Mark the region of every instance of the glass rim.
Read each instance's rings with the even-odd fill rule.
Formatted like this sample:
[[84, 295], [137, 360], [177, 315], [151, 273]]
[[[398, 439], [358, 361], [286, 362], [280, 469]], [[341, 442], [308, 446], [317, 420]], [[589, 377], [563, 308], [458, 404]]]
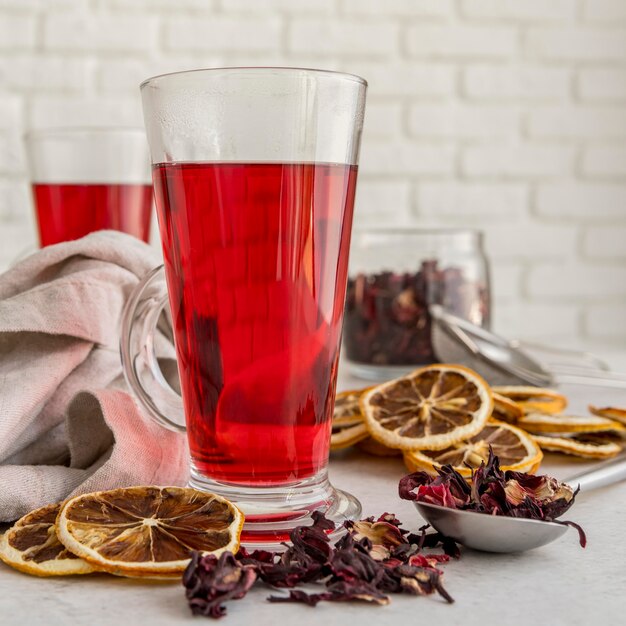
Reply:
[[141, 82], [139, 88], [142, 89], [146, 87], [150, 84], [158, 82], [164, 79], [192, 74], [230, 73], [229, 72], [235, 73], [244, 72], [252, 70], [260, 73], [264, 72], [305, 73], [319, 75], [325, 77], [338, 79], [342, 78], [347, 79], [367, 87], [368, 83], [365, 79], [355, 74], [333, 70], [328, 70], [313, 68], [281, 66], [225, 66], [221, 67], [213, 67], [184, 70], [160, 74], [147, 78]]
[[36, 139], [59, 138], [63, 139], [83, 135], [107, 135], [142, 134], [145, 138], [145, 129], [138, 126], [70, 126], [66, 127], [49, 127], [30, 129], [23, 133], [24, 140]]

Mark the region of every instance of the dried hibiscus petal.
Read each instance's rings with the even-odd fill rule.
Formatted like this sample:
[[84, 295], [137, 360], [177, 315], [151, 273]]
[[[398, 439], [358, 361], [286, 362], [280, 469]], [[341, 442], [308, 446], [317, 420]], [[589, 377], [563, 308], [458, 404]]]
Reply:
[[328, 570], [335, 581], [342, 580], [346, 582], [362, 581], [367, 582], [373, 581], [379, 576], [380, 570], [379, 564], [369, 553], [370, 546], [368, 540], [357, 542], [350, 535], [346, 535], [338, 545], [331, 558], [328, 564]]
[[374, 521], [373, 518], [355, 522], [348, 522], [346, 526], [350, 531], [354, 539], [358, 540], [366, 538], [372, 543], [371, 556], [377, 560], [383, 560], [390, 557], [394, 549], [402, 544], [406, 543], [404, 536], [397, 525], [384, 521]]
[[226, 614], [226, 609], [223, 603], [228, 600], [234, 600], [243, 598], [254, 583], [257, 577], [254, 567], [241, 564], [231, 552], [225, 552], [218, 558], [213, 555], [202, 556], [197, 552], [192, 555], [191, 560], [183, 576], [183, 584], [186, 588], [186, 596], [193, 614], [202, 615], [215, 618], [221, 617]]
[[516, 472], [509, 472], [507, 478], [505, 489], [507, 500], [514, 505], [521, 503], [525, 498], [529, 497], [533, 500], [538, 502], [545, 508], [550, 508], [552, 517], [557, 517], [567, 511], [573, 503], [575, 495], [574, 491], [569, 485], [561, 483], [552, 477], [523, 474]]
[[351, 583], [347, 583], [342, 581], [329, 585], [326, 592], [314, 594], [310, 594], [299, 590], [291, 590], [288, 596], [271, 596], [267, 599], [271, 602], [293, 602], [304, 603], [310, 606], [316, 606], [319, 601], [331, 601], [335, 602], [350, 601], [362, 601], [384, 605], [388, 604], [389, 600], [388, 596], [378, 590], [373, 586], [363, 582]]
[[[463, 508], [470, 500], [471, 491], [465, 479], [450, 466], [444, 466], [440, 471], [439, 475], [435, 478], [423, 471], [413, 473], [402, 478], [399, 484], [399, 495], [401, 499], [423, 501], [452, 508]], [[448, 468], [453, 471], [448, 472]]]
[[416, 595], [428, 595], [437, 592], [447, 601], [450, 603], [454, 602], [453, 598], [449, 595], [443, 586], [441, 581], [442, 575], [438, 570], [428, 567], [415, 566], [411, 565], [402, 565], [395, 569], [395, 575], [399, 577], [402, 590], [406, 593], [410, 593]]
[[411, 556], [408, 561], [410, 565], [427, 568], [425, 567], [436, 568], [437, 564], [441, 563], [445, 563], [449, 561], [450, 556], [444, 553], [445, 554], [431, 554], [427, 555], [421, 554], [416, 554]]
[[313, 513], [314, 525], [295, 527], [290, 536], [293, 545], [281, 553], [275, 553], [264, 551], [256, 551], [248, 554], [245, 550], [240, 550], [240, 558], [242, 562], [255, 568], [260, 579], [270, 585], [281, 588], [291, 588], [303, 583], [313, 582], [326, 575], [324, 565], [330, 557], [332, 550], [328, 539], [327, 532], [335, 528], [334, 523], [318, 513]]
[[[381, 522], [385, 522], [393, 525], [399, 528], [402, 524], [399, 519], [396, 518], [395, 514], [385, 512], [379, 517], [377, 521]], [[407, 534], [408, 531], [400, 529], [401, 534]]]
[[313, 607], [318, 604], [324, 594], [315, 594], [307, 593], [301, 590], [296, 589], [292, 589], [287, 596], [270, 596], [267, 598], [269, 602], [278, 603], [287, 603], [289, 602], [306, 604]]
[[419, 501], [452, 508], [457, 508], [457, 502], [452, 494], [448, 485], [442, 484], [438, 485], [423, 485], [418, 488], [417, 496]]

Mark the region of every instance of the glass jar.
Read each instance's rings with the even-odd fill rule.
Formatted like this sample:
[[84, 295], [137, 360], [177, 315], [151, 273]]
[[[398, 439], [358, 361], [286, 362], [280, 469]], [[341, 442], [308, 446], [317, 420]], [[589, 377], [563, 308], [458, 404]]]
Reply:
[[343, 332], [343, 350], [352, 374], [366, 379], [381, 380], [404, 374], [421, 365], [438, 362], [431, 343], [431, 320], [428, 308], [430, 304], [439, 304], [446, 310], [488, 330], [490, 323], [490, 293], [488, 260], [483, 249], [483, 236], [480, 231], [459, 229], [428, 229], [406, 228], [391, 230], [357, 230], [353, 233]]

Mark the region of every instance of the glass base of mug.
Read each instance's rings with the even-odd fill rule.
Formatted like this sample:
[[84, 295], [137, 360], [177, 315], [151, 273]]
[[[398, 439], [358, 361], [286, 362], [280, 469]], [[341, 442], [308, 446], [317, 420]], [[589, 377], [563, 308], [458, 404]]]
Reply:
[[336, 525], [336, 530], [328, 535], [332, 542], [344, 533], [343, 521], [359, 519], [362, 509], [360, 502], [354, 496], [331, 486], [325, 470], [317, 475], [303, 481], [287, 486], [246, 487], [209, 479], [192, 467], [189, 486], [199, 490], [215, 493], [229, 500], [242, 510], [245, 516], [245, 521], [241, 539], [242, 545], [249, 549], [279, 550], [283, 548], [282, 542], [288, 542], [290, 533], [295, 527], [313, 524], [312, 514], [316, 511], [321, 512]]
[[350, 373], [354, 376], [365, 380], [382, 382], [406, 375], [418, 368], [427, 364], [407, 365], [384, 365], [368, 364], [349, 361], [347, 363]]

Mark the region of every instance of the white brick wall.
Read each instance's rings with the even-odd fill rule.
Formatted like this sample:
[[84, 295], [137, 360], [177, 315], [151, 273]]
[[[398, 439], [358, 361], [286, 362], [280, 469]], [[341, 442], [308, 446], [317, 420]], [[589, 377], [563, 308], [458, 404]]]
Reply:
[[461, 63], [473, 59], [495, 59], [510, 58], [514, 56], [518, 49], [518, 36], [517, 29], [512, 26], [491, 25], [487, 26], [468, 25], [459, 20], [459, 22], [440, 24], [419, 23], [412, 26], [408, 26], [406, 34], [406, 46], [410, 57], [435, 58], [439, 57], [453, 59]]
[[594, 68], [584, 69], [579, 72], [578, 90], [578, 94], [581, 100], [615, 102], [626, 102], [626, 68], [602, 68]]
[[228, 52], [249, 51], [260, 52], [277, 51], [280, 45], [281, 19], [277, 17], [228, 17], [220, 16], [199, 18], [195, 17], [174, 17], [167, 20], [164, 25], [164, 35], [165, 49], [172, 52], [183, 51], [223, 51]]
[[357, 225], [408, 224], [470, 226], [484, 229], [493, 267], [496, 327], [506, 333], [569, 344], [596, 342], [608, 346], [626, 346], [626, 0], [0, 0], [0, 270], [34, 242], [34, 226], [20, 134], [29, 127], [86, 124], [142, 124], [137, 84], [149, 75], [194, 67], [243, 64], [301, 65], [349, 71], [365, 76], [370, 82], [356, 218]]
[[[570, 62], [574, 61], [617, 62], [623, 61], [626, 50], [626, 29], [613, 27], [607, 28], [601, 25], [591, 27], [585, 26], [568, 26], [559, 25], [547, 27], [542, 26], [531, 28], [525, 36], [525, 49], [529, 57], [550, 61]], [[613, 0], [617, 3], [622, 0]]]
[[463, 76], [463, 95], [472, 100], [480, 100], [482, 104], [491, 101], [512, 101], [517, 102], [529, 100], [538, 101], [550, 101], [567, 99], [571, 81], [572, 71], [568, 68], [518, 64], [513, 67], [509, 65], [475, 64], [464, 69]]
[[575, 152], [575, 148], [572, 142], [553, 143], [539, 142], [520, 142], [516, 140], [506, 142], [486, 143], [464, 147], [461, 162], [461, 173], [468, 177], [476, 177], [530, 180], [537, 178], [554, 178], [559, 177], [568, 178], [573, 175], [573, 164]]
[[618, 0], [585, 0], [584, 15], [591, 22], [596, 21], [606, 23], [626, 22], [626, 4]]
[[626, 226], [602, 226], [600, 227], [590, 227], [585, 234], [584, 245], [584, 252], [587, 257], [591, 259], [595, 259], [619, 261], [626, 261]]
[[307, 17], [294, 18], [288, 28], [287, 47], [288, 52], [323, 56], [338, 55], [349, 57], [373, 58], [394, 55], [399, 51], [399, 39], [400, 27], [390, 19], [379, 19], [372, 21], [325, 19]]
[[94, 16], [88, 13], [82, 14], [73, 13], [47, 16], [43, 23], [43, 51], [72, 53], [87, 52], [97, 52], [118, 54], [132, 52], [141, 52], [156, 45], [158, 22], [156, 17], [146, 15], [140, 16], [117, 16], [102, 15]]
[[0, 49], [9, 51], [32, 48], [35, 44], [36, 40], [36, 20], [27, 16], [4, 16], [0, 23]]
[[591, 146], [585, 151], [582, 163], [582, 170], [583, 174], [592, 178], [626, 178], [626, 145], [602, 145], [600, 146]]
[[565, 20], [573, 18], [576, 14], [577, 0], [528, 0], [461, 0], [461, 11], [464, 16], [483, 20], [506, 19], [525, 21], [549, 22]]
[[[520, 183], [498, 182], [444, 182], [424, 182], [417, 185], [416, 194], [416, 204], [419, 208], [419, 214], [425, 217], [434, 218], [458, 218], [465, 222], [469, 222], [478, 217], [496, 223], [514, 221], [525, 215], [528, 204], [528, 187]], [[506, 212], [501, 208], [506, 206]]]
[[539, 185], [537, 190], [536, 211], [538, 216], [561, 220], [574, 218], [581, 222], [590, 222], [608, 219], [615, 220], [624, 218], [626, 211], [626, 184], [613, 183], [565, 182], [551, 184]]

